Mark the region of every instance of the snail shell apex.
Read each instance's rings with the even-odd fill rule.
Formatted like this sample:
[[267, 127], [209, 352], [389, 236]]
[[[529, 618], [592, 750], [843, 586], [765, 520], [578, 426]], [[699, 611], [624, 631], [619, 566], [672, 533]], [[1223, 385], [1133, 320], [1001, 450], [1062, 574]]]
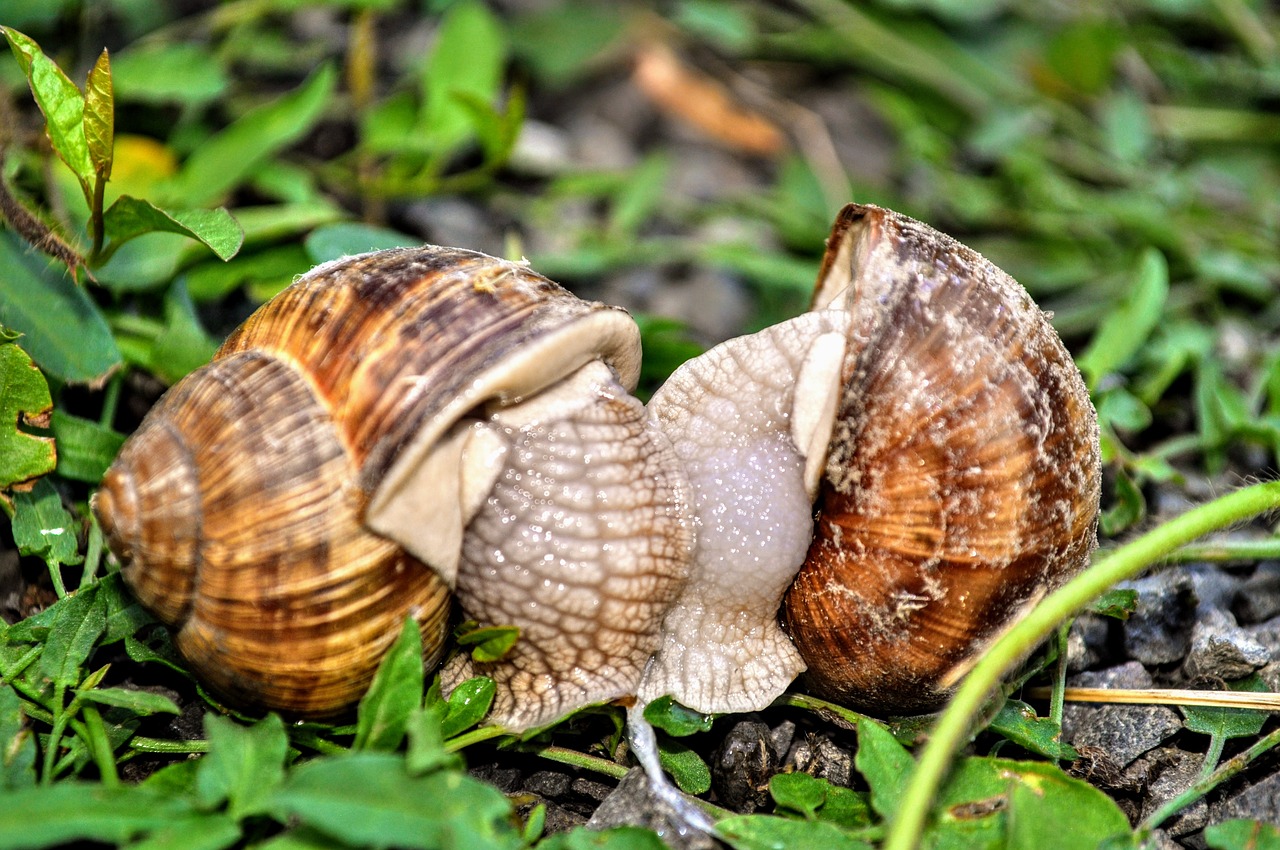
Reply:
[[814, 303], [843, 303], [854, 317], [839, 412], [816, 508], [815, 535], [808, 557], [784, 601], [784, 623], [809, 667], [805, 682], [816, 692], [854, 707], [903, 714], [935, 710], [983, 648], [1042, 596], [1084, 568], [1094, 548], [1100, 491], [1100, 460], [1096, 417], [1081, 376], [1046, 318], [1017, 283], [975, 252], [913, 220], [874, 207], [850, 207], [838, 219]]

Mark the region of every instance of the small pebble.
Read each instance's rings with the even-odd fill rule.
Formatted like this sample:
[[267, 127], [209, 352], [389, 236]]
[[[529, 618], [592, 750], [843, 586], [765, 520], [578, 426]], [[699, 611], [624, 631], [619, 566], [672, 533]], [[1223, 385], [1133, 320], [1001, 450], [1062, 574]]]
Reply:
[[1183, 669], [1188, 679], [1211, 677], [1228, 681], [1244, 678], [1272, 661], [1272, 653], [1235, 624], [1229, 614], [1215, 609], [1206, 619], [1197, 622], [1192, 632], [1192, 642]]
[[1197, 602], [1192, 578], [1185, 570], [1171, 569], [1131, 582], [1123, 583], [1119, 586], [1133, 588], [1138, 594], [1137, 608], [1126, 623], [1125, 644], [1128, 656], [1147, 665], [1163, 665], [1181, 661], [1190, 648], [1192, 626], [1195, 621]]
[[[1174, 748], [1161, 747], [1144, 754], [1125, 771], [1125, 776], [1147, 791], [1143, 796], [1141, 816], [1145, 818], [1154, 812], [1162, 805], [1187, 789], [1199, 779], [1204, 759], [1203, 755]], [[1170, 836], [1182, 836], [1203, 828], [1208, 820], [1208, 805], [1202, 798], [1162, 823], [1165, 830]]]
[[1261, 623], [1280, 614], [1280, 562], [1268, 562], [1259, 566], [1255, 573], [1239, 587], [1234, 599], [1232, 609], [1241, 624], [1254, 624]]
[[715, 850], [721, 846], [714, 838], [695, 829], [691, 829], [684, 825], [667, 804], [653, 794], [646, 775], [642, 769], [634, 768], [625, 776], [614, 790], [601, 804], [587, 824], [588, 829], [602, 830], [617, 826], [632, 825], [648, 828], [656, 832], [671, 850]]
[[[1104, 750], [1119, 767], [1126, 767], [1140, 756], [1176, 734], [1183, 727], [1179, 717], [1172, 709], [1163, 706], [1068, 704], [1064, 708], [1063, 725], [1065, 739], [1075, 745], [1094, 747]], [[1106, 670], [1085, 672], [1072, 677], [1068, 681], [1069, 686], [1101, 688], [1150, 688], [1153, 680], [1140, 663], [1132, 661]]]

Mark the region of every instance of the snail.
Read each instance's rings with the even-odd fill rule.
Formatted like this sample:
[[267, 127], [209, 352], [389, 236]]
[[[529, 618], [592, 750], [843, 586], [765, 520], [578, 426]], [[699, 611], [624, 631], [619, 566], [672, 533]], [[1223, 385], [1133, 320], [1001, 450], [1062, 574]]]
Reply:
[[238, 703], [304, 716], [334, 717], [358, 699], [407, 615], [420, 621], [429, 665], [441, 654], [453, 595], [467, 620], [520, 629], [510, 654], [491, 662], [456, 653], [441, 671], [446, 689], [477, 673], [498, 684], [490, 721], [517, 732], [545, 725], [584, 705], [635, 696], [639, 706], [665, 694], [706, 714], [763, 708], [803, 672], [813, 690], [860, 708], [898, 714], [935, 709], [981, 650], [1037, 599], [1083, 567], [1095, 545], [1100, 479], [1097, 424], [1083, 381], [1046, 318], [1018, 284], [978, 254], [918, 222], [877, 207], [850, 205], [836, 219], [811, 311], [753, 335], [728, 341], [679, 368], [645, 406], [632, 396], [639, 370], [639, 333], [625, 311], [580, 300], [524, 265], [450, 248], [395, 249], [319, 265], [257, 311], [221, 346], [212, 363], [178, 383], [149, 414], [108, 472], [93, 504], [129, 587], [175, 634], [178, 648], [208, 685]]

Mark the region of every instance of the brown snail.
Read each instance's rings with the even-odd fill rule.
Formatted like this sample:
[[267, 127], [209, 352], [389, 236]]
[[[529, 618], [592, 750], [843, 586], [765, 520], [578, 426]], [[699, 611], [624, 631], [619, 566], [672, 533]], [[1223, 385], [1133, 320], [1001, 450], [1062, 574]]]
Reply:
[[[405, 615], [416, 616], [437, 647], [447, 618], [446, 588], [454, 588], [465, 616], [486, 625], [517, 625], [521, 636], [510, 656], [483, 664], [460, 654], [444, 668], [446, 687], [480, 672], [499, 684], [491, 720], [515, 730], [543, 725], [582, 705], [638, 694], [643, 702], [665, 694], [706, 713], [762, 708], [808, 666], [810, 687], [861, 707], [899, 714], [934, 709], [977, 652], [1030, 604], [1084, 566], [1094, 545], [1100, 478], [1096, 420], [1082, 380], [1046, 319], [1014, 281], [979, 255], [919, 223], [875, 207], [849, 206], [835, 223], [811, 313], [729, 342], [679, 368], [646, 409], [629, 395], [638, 373], [638, 332], [624, 312], [579, 300], [523, 266], [456, 249], [428, 248], [375, 253], [320, 266], [249, 319], [221, 348], [214, 362], [170, 390], [110, 470], [95, 506], [130, 584], [157, 616], [178, 628], [178, 645], [205, 680], [236, 700], [305, 715], [334, 714], [357, 699]], [[776, 620], [785, 593], [785, 634]]]

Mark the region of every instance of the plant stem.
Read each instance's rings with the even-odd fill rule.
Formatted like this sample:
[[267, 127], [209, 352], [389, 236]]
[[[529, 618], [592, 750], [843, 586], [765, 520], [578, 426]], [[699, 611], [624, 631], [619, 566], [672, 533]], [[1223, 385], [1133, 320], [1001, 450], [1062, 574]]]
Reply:
[[566, 748], [554, 746], [547, 746], [530, 750], [541, 757], [560, 763], [597, 772], [619, 780], [623, 778], [628, 772], [629, 768], [608, 760]]
[[451, 753], [456, 752], [473, 744], [510, 734], [500, 726], [482, 726], [465, 733], [456, 736], [444, 742], [445, 751]]
[[116, 767], [115, 757], [100, 713], [95, 706], [86, 704], [81, 708], [86, 732], [86, 743], [98, 769], [103, 785], [107, 787], [117, 787], [120, 783]]
[[1135, 576], [1182, 545], [1209, 532], [1280, 507], [1280, 482], [1270, 482], [1245, 488], [1194, 509], [1109, 554], [1047, 598], [991, 648], [967, 676], [939, 720], [910, 779], [900, 807], [893, 818], [883, 850], [910, 850], [919, 844], [930, 808], [954, 755], [972, 732], [973, 720], [1004, 675], [1031, 648], [1053, 632], [1057, 625], [1117, 582]]

